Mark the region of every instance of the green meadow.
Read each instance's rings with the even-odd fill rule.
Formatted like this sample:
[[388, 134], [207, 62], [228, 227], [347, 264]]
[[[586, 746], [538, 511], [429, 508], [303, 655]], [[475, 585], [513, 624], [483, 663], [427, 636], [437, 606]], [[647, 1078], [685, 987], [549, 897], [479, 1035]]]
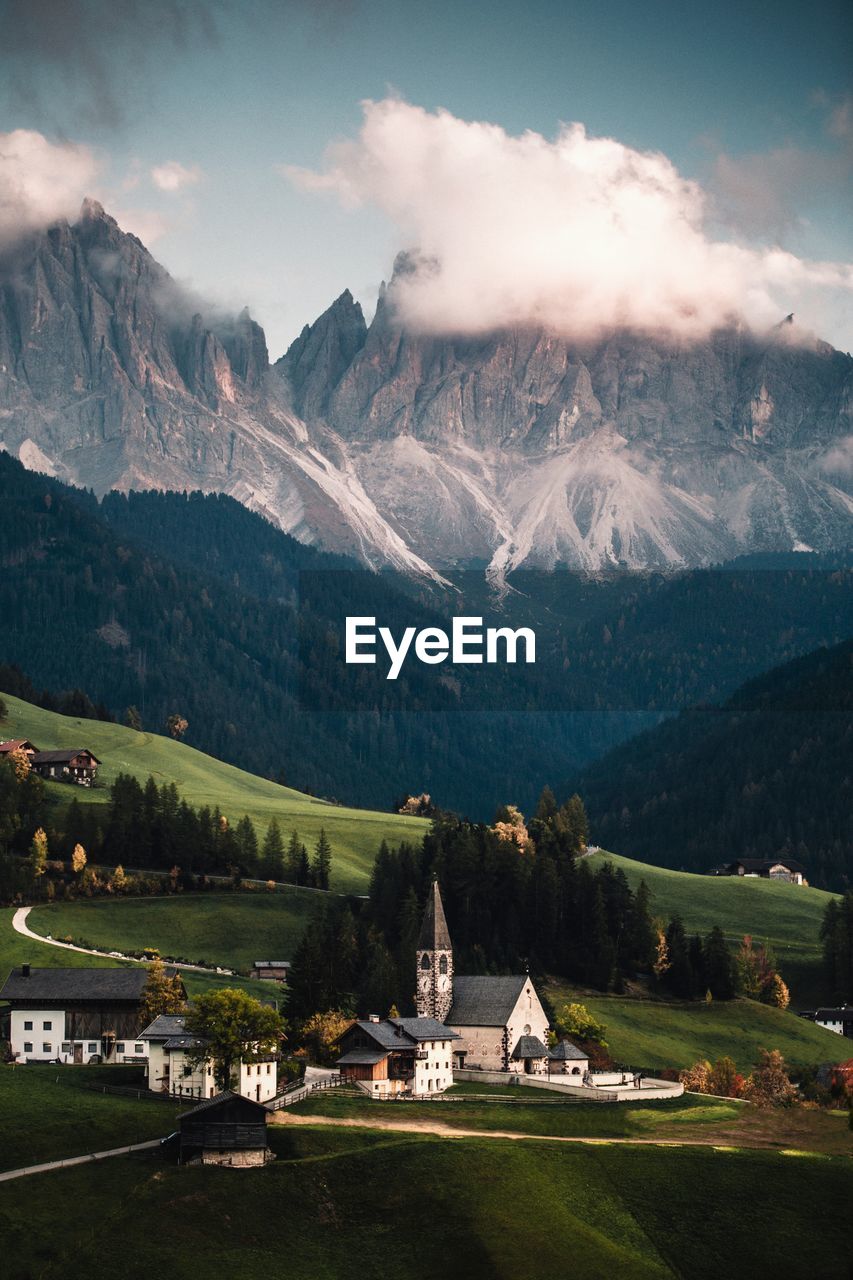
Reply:
[[[747, 1280], [771, 1275], [780, 1280], [831, 1280], [845, 1275], [851, 1244], [850, 1216], [838, 1210], [853, 1195], [853, 1164], [847, 1159], [753, 1151], [605, 1145], [579, 1148], [556, 1143], [284, 1129], [271, 1135], [277, 1160], [265, 1169], [247, 1172], [171, 1166], [160, 1152], [143, 1153], [0, 1185], [0, 1240], [9, 1280], [52, 1279], [80, 1273], [97, 1280], [120, 1272], [130, 1280], [166, 1273], [175, 1280], [265, 1279], [284, 1274], [291, 1280], [337, 1280], [357, 1273], [388, 1280], [411, 1268], [423, 1280], [445, 1280], [451, 1270], [474, 1280], [538, 1280], [570, 1270], [575, 1280], [720, 1280]], [[771, 1207], [756, 1230], [756, 1214], [743, 1201], [747, 1187]]]
[[423, 819], [339, 806], [248, 773], [167, 737], [103, 722], [65, 717], [4, 694], [9, 714], [0, 727], [3, 738], [28, 737], [41, 749], [89, 747], [101, 761], [97, 786], [89, 790], [58, 783], [46, 784], [52, 802], [65, 805], [73, 794], [81, 803], [106, 804], [109, 785], [120, 772], [134, 774], [143, 785], [150, 775], [159, 783], [174, 782], [182, 798], [197, 807], [217, 805], [233, 823], [248, 812], [261, 838], [271, 820], [276, 817], [285, 835], [295, 828], [309, 848], [324, 827], [333, 849], [332, 888], [364, 893], [380, 842], [420, 841], [428, 825]]
[[162, 955], [211, 966], [219, 965], [246, 972], [257, 959], [291, 960], [308, 919], [323, 897], [317, 891], [288, 887], [273, 893], [263, 890], [142, 898], [78, 900], [34, 907], [27, 920], [32, 931], [104, 950], [138, 951], [155, 946]]

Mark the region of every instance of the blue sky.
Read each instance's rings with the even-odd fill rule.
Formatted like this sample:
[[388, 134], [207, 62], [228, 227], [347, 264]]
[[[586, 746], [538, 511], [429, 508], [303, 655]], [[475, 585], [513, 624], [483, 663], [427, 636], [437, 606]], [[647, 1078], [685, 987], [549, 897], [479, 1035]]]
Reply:
[[[552, 140], [562, 122], [581, 121], [590, 134], [611, 136], [630, 147], [664, 152], [682, 175], [700, 180], [712, 197], [722, 236], [785, 247], [806, 258], [850, 261], [850, 21], [842, 4], [560, 3], [412, 3], [407, 0], [186, 4], [177, 30], [172, 6], [126, 4], [92, 0], [4, 0], [0, 16], [22, 33], [0, 67], [0, 130], [33, 129], [95, 149], [100, 165], [99, 194], [139, 232], [174, 275], [228, 306], [248, 305], [265, 327], [274, 356], [346, 286], [369, 308], [400, 244], [400, 227], [371, 201], [357, 210], [293, 185], [277, 166], [321, 168], [328, 143], [358, 134], [362, 99], [382, 99], [392, 92], [430, 111], [441, 107], [463, 120], [488, 121], [515, 135], [531, 129]], [[849, 347], [853, 341], [844, 306], [835, 301], [826, 308], [827, 338]], [[186, 182], [159, 191], [150, 171], [171, 162], [184, 166]]]

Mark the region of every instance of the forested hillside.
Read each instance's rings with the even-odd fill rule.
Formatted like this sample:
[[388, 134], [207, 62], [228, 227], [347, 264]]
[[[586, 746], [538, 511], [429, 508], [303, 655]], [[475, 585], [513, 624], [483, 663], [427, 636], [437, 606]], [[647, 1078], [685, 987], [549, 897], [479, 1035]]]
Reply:
[[785, 854], [804, 863], [811, 884], [839, 891], [853, 883], [853, 641], [793, 661], [743, 686], [722, 707], [693, 709], [619, 747], [569, 782], [565, 790], [579, 789], [587, 804], [595, 840], [604, 846], [658, 865], [699, 872], [742, 856], [765, 858]]
[[[295, 541], [228, 497], [197, 494], [110, 494], [101, 502], [0, 455], [1, 663], [16, 663], [40, 690], [84, 690], [97, 711], [160, 733], [172, 715], [187, 722], [183, 740], [244, 769], [350, 803], [383, 807], [404, 792], [429, 792], [439, 805], [484, 820], [509, 799], [530, 810], [544, 782], [570, 776], [620, 742], [685, 706], [723, 698], [745, 679], [817, 646], [836, 643], [849, 635], [850, 581], [843, 556], [803, 556], [678, 575], [615, 573], [599, 578], [565, 572], [519, 574], [502, 602], [489, 593], [482, 572], [463, 573], [447, 590], [427, 581], [362, 571]], [[384, 679], [387, 665], [346, 667], [341, 653], [346, 615], [373, 615], [398, 638], [405, 627], [442, 626], [462, 613], [482, 615], [487, 625], [534, 626], [538, 654], [535, 666], [424, 666], [412, 657], [395, 683]]]

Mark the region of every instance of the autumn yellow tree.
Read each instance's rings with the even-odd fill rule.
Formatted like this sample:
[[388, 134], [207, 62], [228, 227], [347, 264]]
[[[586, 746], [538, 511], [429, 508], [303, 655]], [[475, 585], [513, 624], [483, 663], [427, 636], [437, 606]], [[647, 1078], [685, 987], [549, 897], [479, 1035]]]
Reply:
[[80, 843], [76, 843], [72, 852], [71, 859], [72, 872], [77, 875], [82, 873], [87, 863], [87, 856], [84, 848]]
[[31, 870], [34, 877], [38, 878], [45, 874], [47, 867], [48, 845], [47, 833], [40, 826], [35, 832], [31, 843], [29, 857]]
[[334, 1055], [334, 1047], [340, 1037], [353, 1020], [341, 1011], [336, 1009], [314, 1013], [302, 1026], [302, 1037], [311, 1057], [316, 1061], [325, 1064], [332, 1062]]

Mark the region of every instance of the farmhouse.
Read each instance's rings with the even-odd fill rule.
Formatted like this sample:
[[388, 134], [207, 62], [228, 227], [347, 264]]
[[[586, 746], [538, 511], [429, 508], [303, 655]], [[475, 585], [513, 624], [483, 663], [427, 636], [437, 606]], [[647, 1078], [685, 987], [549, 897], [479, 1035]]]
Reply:
[[797, 861], [785, 858], [767, 860], [747, 858], [737, 860], [718, 869], [714, 874], [728, 876], [741, 876], [765, 878], [807, 886], [808, 882], [805, 878], [805, 868]]
[[31, 759], [32, 768], [40, 776], [47, 779], [78, 784], [85, 786], [91, 786], [97, 774], [98, 767], [101, 763], [89, 749], [78, 748], [73, 750], [52, 750], [35, 752]]
[[389, 1097], [404, 1094], [421, 1097], [441, 1092], [453, 1083], [452, 1041], [458, 1037], [448, 1027], [431, 1017], [381, 1019], [374, 1015], [368, 1019], [354, 1022], [340, 1037], [341, 1055], [336, 1063], [343, 1081], [357, 1083], [374, 1097]]
[[281, 983], [286, 983], [291, 965], [289, 961], [275, 960], [255, 960], [249, 976], [255, 979], [273, 981]]
[[[195, 1060], [200, 1041], [186, 1033], [184, 1015], [159, 1015], [138, 1037], [147, 1046], [148, 1086], [151, 1091], [181, 1097], [208, 1099], [215, 1097], [218, 1091], [215, 1081], [212, 1061], [206, 1058], [199, 1062]], [[239, 1063], [236, 1093], [263, 1104], [277, 1094], [277, 1055], [273, 1053], [255, 1054]]]
[[845, 1037], [853, 1038], [853, 1006], [845, 1005], [840, 1007], [830, 1008], [820, 1008], [810, 1015], [815, 1024]]
[[261, 1103], [231, 1091], [225, 1091], [202, 1102], [179, 1118], [179, 1161], [183, 1164], [212, 1164], [229, 1167], [255, 1167], [263, 1165], [275, 1158], [268, 1146], [266, 1122], [267, 1110]]
[[13, 1060], [20, 1062], [46, 1062], [75, 1063], [145, 1061], [147, 1048], [139, 1033], [141, 1025], [141, 1003], [148, 976], [145, 968], [36, 968], [24, 964], [9, 974], [0, 992], [0, 1000], [7, 1000], [10, 1006], [3, 1014], [5, 1026], [2, 1036], [10, 1042]]
[[454, 975], [452, 945], [438, 885], [435, 881], [428, 900], [417, 948], [416, 1006], [419, 1017], [430, 1017], [446, 1023], [459, 1042], [452, 1048], [456, 1067], [541, 1074], [547, 1072], [549, 1059], [547, 1046], [548, 1019], [528, 974], [508, 976], [474, 975]]

